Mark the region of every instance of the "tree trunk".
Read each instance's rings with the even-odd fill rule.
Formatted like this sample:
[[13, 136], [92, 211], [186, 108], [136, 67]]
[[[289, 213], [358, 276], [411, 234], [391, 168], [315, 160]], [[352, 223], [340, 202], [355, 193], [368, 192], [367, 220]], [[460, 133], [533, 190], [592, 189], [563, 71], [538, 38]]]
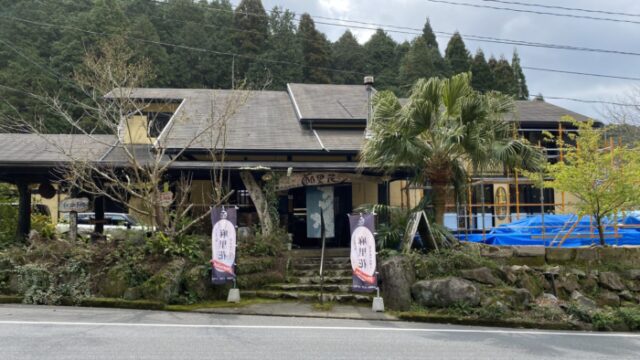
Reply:
[[261, 231], [263, 235], [267, 235], [273, 232], [274, 228], [274, 224], [269, 211], [268, 204], [261, 187], [258, 184], [250, 171], [241, 171], [240, 175], [245, 187], [249, 192], [249, 194], [256, 208], [261, 226]]
[[78, 215], [76, 211], [71, 211], [69, 214], [69, 238], [71, 242], [75, 242], [77, 241], [78, 227]]
[[438, 225], [444, 225], [444, 216], [446, 209], [446, 204], [447, 198], [448, 188], [446, 184], [436, 183], [431, 182], [432, 192], [432, 200], [435, 220]]
[[31, 194], [29, 188], [28, 183], [23, 181], [17, 182], [17, 186], [19, 193], [18, 220], [16, 235], [16, 239], [19, 241], [23, 241], [27, 238], [31, 228]]
[[604, 230], [602, 224], [602, 220], [600, 217], [596, 217], [596, 220], [599, 237], [601, 246], [605, 246], [606, 244], [604, 233]]

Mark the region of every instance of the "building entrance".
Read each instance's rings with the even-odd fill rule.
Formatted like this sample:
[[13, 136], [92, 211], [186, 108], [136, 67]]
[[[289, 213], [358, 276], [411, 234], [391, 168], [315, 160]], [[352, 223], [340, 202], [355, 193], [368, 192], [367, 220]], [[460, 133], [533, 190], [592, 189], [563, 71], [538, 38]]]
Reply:
[[352, 187], [350, 183], [341, 185], [323, 186], [317, 187], [313, 186], [290, 189], [287, 194], [287, 209], [288, 231], [293, 235], [293, 248], [321, 248], [320, 211], [323, 215], [325, 227], [326, 245], [330, 247], [349, 247], [349, 228], [347, 214], [352, 211]]

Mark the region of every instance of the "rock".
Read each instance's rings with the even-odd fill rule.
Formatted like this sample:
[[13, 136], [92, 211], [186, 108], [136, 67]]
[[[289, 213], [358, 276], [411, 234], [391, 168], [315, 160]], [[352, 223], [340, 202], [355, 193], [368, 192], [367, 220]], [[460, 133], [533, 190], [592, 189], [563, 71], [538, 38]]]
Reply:
[[460, 272], [462, 277], [468, 280], [474, 281], [485, 284], [496, 285], [500, 283], [499, 279], [495, 277], [490, 269], [486, 267], [479, 268], [468, 270], [463, 270]]
[[560, 302], [557, 297], [556, 298], [554, 294], [545, 293], [537, 299], [539, 300], [536, 302], [540, 305], [558, 305]]
[[498, 273], [502, 280], [509, 284], [515, 284], [515, 283], [518, 279], [518, 278], [512, 266], [501, 266]]
[[589, 309], [594, 309], [598, 306], [597, 305], [593, 300], [585, 296], [581, 293], [578, 291], [574, 291], [571, 295], [571, 299], [576, 302], [579, 306]]
[[631, 280], [640, 280], [640, 269], [634, 269], [632, 270], [628, 270], [624, 273], [625, 277]]
[[630, 291], [626, 290], [624, 290], [618, 294], [620, 298], [626, 301], [633, 301], [634, 299], [633, 295]]
[[395, 256], [383, 262], [380, 267], [380, 276], [382, 280], [381, 285], [381, 290], [384, 296], [385, 305], [391, 310], [405, 311], [409, 310], [411, 303], [411, 286], [415, 281], [415, 270], [412, 264], [407, 258], [400, 256]]
[[586, 276], [580, 283], [583, 290], [584, 291], [591, 293], [597, 291], [598, 287], [598, 277], [594, 274], [591, 273]]
[[466, 303], [472, 306], [478, 306], [480, 303], [480, 293], [477, 287], [470, 281], [455, 277], [446, 277], [448, 278], [433, 280], [425, 280], [417, 282], [412, 286], [411, 291], [414, 299], [421, 305], [429, 307], [448, 307], [457, 303]]
[[620, 306], [620, 297], [616, 294], [612, 292], [604, 290], [599, 293], [597, 298], [596, 301], [599, 306], [607, 306], [616, 307]]
[[515, 289], [511, 288], [509, 289], [501, 289], [499, 293], [500, 298], [512, 308], [521, 310], [528, 309], [533, 299], [533, 297], [530, 292], [526, 289]]
[[625, 289], [625, 287], [620, 278], [619, 275], [613, 272], [601, 272], [598, 278], [598, 282], [601, 286], [610, 290], [621, 291]]
[[545, 250], [546, 256], [546, 260], [548, 264], [562, 264], [567, 263], [571, 261], [575, 258], [576, 250], [575, 248], [546, 248]]
[[544, 257], [545, 255], [545, 248], [540, 246], [517, 246], [519, 247], [514, 247], [514, 255], [518, 257], [540, 257], [540, 256]]
[[640, 280], [631, 280], [627, 282], [627, 286], [629, 290], [636, 292], [640, 292]]
[[583, 271], [579, 269], [578, 269], [573, 268], [569, 270], [569, 274], [570, 273], [576, 276], [580, 279], [584, 278], [586, 277], [586, 273]]
[[577, 279], [577, 276], [568, 274], [561, 276], [557, 281], [556, 279], [556, 284], [557, 290], [564, 291], [568, 296], [573, 293], [573, 291], [579, 290], [580, 286]]
[[541, 279], [537, 278], [536, 275], [524, 273], [519, 275], [516, 283], [517, 287], [528, 290], [531, 294], [535, 297], [539, 296], [543, 291], [543, 287]]

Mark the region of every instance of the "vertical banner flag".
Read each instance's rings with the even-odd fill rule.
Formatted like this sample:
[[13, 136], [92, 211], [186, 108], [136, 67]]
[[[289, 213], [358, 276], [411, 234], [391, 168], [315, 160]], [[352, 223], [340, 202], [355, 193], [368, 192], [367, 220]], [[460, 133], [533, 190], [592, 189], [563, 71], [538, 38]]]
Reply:
[[212, 282], [215, 284], [222, 284], [235, 279], [235, 271], [234, 271], [236, 247], [236, 227], [237, 215], [235, 207], [217, 207], [212, 210], [211, 216], [213, 228], [212, 233]]
[[351, 263], [353, 271], [353, 291], [369, 292], [377, 289], [376, 262], [376, 255], [374, 231], [375, 226], [373, 214], [350, 214], [349, 218], [351, 233]]

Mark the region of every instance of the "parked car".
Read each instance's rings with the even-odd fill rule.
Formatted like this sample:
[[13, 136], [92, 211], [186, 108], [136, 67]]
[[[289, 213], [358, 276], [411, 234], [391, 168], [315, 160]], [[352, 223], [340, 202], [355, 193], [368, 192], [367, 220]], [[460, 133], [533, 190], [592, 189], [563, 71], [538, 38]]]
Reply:
[[[104, 218], [104, 229], [105, 233], [124, 230], [130, 230], [144, 232], [148, 232], [153, 230], [153, 228], [145, 225], [136, 219], [133, 215], [124, 213], [105, 213]], [[95, 213], [78, 213], [78, 233], [83, 234], [88, 234], [93, 232], [95, 227]], [[65, 233], [69, 231], [69, 214], [67, 212], [61, 216], [61, 221], [56, 226], [57, 231], [61, 233]]]

